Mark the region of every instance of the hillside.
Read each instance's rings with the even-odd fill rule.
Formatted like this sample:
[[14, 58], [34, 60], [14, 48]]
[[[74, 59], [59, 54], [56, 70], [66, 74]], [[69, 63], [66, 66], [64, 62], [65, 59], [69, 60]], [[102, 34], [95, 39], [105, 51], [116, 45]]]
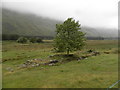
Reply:
[[105, 28], [96, 28], [86, 27], [82, 27], [82, 31], [85, 32], [87, 37], [100, 37], [109, 38], [113, 38], [118, 37], [118, 31], [116, 29], [112, 29], [111, 27], [111, 29]]
[[[34, 15], [32, 14], [27, 14], [14, 11], [6, 9], [2, 9], [2, 28], [3, 34], [16, 34], [20, 35], [35, 36], [54, 36], [55, 34], [55, 25], [59, 23], [61, 23], [61, 21], [59, 21], [43, 17]], [[113, 29], [98, 28], [94, 28], [88, 27], [84, 26], [86, 27], [82, 27], [81, 31], [85, 32], [87, 37], [115, 37], [119, 36], [116, 34], [118, 34], [117, 30]]]
[[2, 12], [2, 24], [3, 34], [17, 34], [21, 35], [36, 36], [52, 36], [56, 33], [54, 32], [55, 30], [55, 24], [60, 22], [58, 21], [46, 18], [40, 17], [30, 14], [26, 14], [20, 13], [13, 11], [5, 9], [3, 9]]

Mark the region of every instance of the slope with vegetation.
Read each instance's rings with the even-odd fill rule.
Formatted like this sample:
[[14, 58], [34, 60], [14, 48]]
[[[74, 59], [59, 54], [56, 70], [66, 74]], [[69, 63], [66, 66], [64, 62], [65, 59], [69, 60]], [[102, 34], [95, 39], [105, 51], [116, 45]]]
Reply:
[[55, 29], [55, 24], [60, 22], [55, 20], [54, 20], [46, 18], [45, 18], [38, 16], [30, 14], [26, 14], [20, 13], [13, 11], [5, 9], [3, 9], [2, 12], [3, 15], [1, 16], [3, 17], [2, 24], [3, 34], [15, 34], [29, 36], [54, 36], [55, 32], [54, 33]]
[[[62, 23], [62, 21], [58, 21], [56, 20], [43, 17], [28, 13], [22, 13], [11, 10], [10, 10], [3, 8], [2, 11], [2, 26], [3, 34], [15, 34], [27, 36], [41, 36], [45, 37], [45, 36], [49, 37], [47, 36], [54, 37], [55, 35], [55, 28], [56, 30], [55, 25], [57, 24]], [[86, 26], [82, 26], [81, 29], [84, 33], [85, 32], [87, 37], [115, 37], [119, 36], [117, 35], [118, 33], [116, 29], [112, 29], [98, 28], [91, 28]]]

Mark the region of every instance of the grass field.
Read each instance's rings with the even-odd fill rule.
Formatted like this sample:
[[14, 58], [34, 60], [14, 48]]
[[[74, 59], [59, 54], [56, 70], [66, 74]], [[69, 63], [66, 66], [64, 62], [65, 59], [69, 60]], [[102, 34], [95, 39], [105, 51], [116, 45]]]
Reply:
[[[18, 67], [21, 63], [22, 64], [28, 60], [35, 59], [40, 59], [47, 61], [54, 59], [49, 56], [57, 54], [52, 51], [53, 45], [52, 47], [53, 42], [51, 41], [45, 41], [45, 43], [35, 44], [30, 43], [28, 44], [21, 44], [11, 41], [3, 41], [2, 59], [3, 61], [2, 66], [3, 74], [3, 88], [107, 88], [117, 81], [118, 79], [118, 49], [118, 42], [114, 40], [98, 40], [100, 41], [94, 40], [89, 40], [91, 41], [87, 41], [87, 43], [83, 50], [81, 51], [71, 52], [78, 56], [84, 55], [88, 54], [85, 52], [91, 49], [100, 52], [100, 55], [94, 56], [89, 57], [83, 60], [78, 61], [76, 58], [73, 58], [69, 61], [65, 63], [61, 63], [55, 66], [43, 65], [38, 66], [40, 67], [32, 67], [19, 69]], [[59, 56], [60, 57], [57, 56], [53, 58], [59, 60], [61, 59], [66, 60], [67, 57]], [[12, 71], [8, 70], [8, 68], [12, 68]], [[115, 88], [119, 87], [117, 85], [113, 87]], [[108, 54], [104, 53], [106, 52], [110, 52]]]

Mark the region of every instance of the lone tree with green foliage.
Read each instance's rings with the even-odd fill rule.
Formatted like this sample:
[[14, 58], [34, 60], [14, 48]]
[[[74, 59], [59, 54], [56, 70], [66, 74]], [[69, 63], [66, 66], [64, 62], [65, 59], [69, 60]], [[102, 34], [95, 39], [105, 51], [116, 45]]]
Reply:
[[81, 24], [80, 26], [79, 21], [75, 21], [73, 18], [69, 18], [62, 24], [56, 24], [56, 36], [54, 40], [55, 42], [54, 49], [58, 52], [67, 52], [67, 55], [69, 55], [69, 52], [72, 51], [81, 50], [82, 48], [85, 44], [85, 39], [86, 41], [85, 36], [85, 32], [84, 34], [81, 30], [80, 32], [81, 27], [80, 29]]

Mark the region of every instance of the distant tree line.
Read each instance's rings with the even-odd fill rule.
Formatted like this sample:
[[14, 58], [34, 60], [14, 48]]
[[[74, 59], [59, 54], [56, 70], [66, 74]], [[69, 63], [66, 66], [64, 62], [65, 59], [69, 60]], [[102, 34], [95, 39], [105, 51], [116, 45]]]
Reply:
[[[2, 40], [16, 40], [20, 37], [33, 38], [39, 38], [43, 40], [43, 39], [46, 40], [51, 40], [55, 38], [51, 36], [26, 36], [14, 34], [2, 34]], [[87, 37], [89, 36], [85, 37], [88, 39], [86, 40], [117, 40], [119, 38], [115, 37]]]
[[118, 40], [118, 38], [116, 37], [86, 37], [88, 41], [89, 40]]
[[104, 40], [104, 38], [102, 37], [86, 37], [88, 41], [89, 40]]
[[53, 39], [55, 37], [47, 36], [26, 36], [14, 34], [2, 34], [2, 40], [16, 40], [20, 37], [33, 38], [37, 38], [49, 40]]
[[17, 40], [20, 36], [16, 34], [2, 34], [2, 40]]

